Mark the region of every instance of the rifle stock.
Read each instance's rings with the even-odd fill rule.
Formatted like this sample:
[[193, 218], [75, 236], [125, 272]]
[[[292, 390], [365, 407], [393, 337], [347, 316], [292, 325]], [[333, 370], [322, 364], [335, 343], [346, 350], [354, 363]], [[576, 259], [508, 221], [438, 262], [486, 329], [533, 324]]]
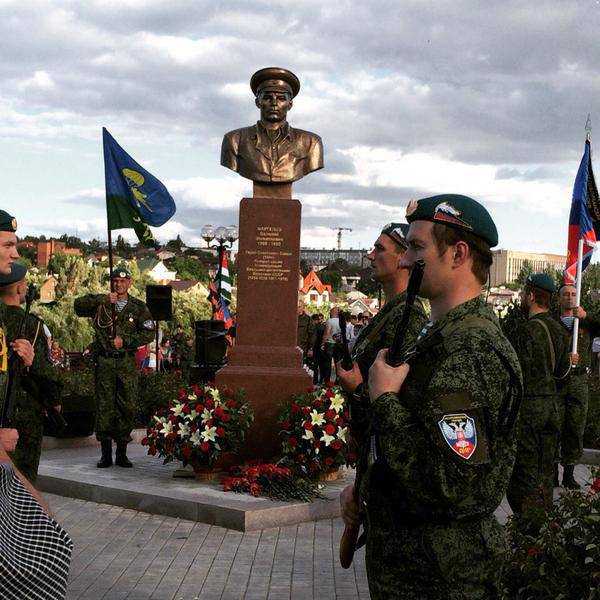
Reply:
[[340, 541], [339, 557], [342, 568], [347, 569], [351, 566], [356, 548], [360, 530], [360, 526], [350, 526], [346, 525]]

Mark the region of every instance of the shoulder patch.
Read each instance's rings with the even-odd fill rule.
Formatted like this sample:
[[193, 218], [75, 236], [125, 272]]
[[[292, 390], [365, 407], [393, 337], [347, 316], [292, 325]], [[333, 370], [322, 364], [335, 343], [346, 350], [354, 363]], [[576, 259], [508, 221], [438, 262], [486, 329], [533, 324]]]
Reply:
[[438, 421], [438, 425], [445, 441], [452, 451], [462, 458], [466, 460], [470, 459], [474, 453], [477, 447], [477, 432], [475, 420], [464, 413], [456, 413], [454, 414], [444, 414], [442, 418]]

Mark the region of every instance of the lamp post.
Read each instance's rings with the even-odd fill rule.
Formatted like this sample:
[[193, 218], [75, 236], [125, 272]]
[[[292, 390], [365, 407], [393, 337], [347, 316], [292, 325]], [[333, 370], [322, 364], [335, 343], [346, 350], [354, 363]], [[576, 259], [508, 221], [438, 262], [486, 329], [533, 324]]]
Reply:
[[[208, 224], [201, 229], [201, 237], [207, 242], [207, 248], [214, 248], [217, 250], [218, 264], [217, 274], [218, 284], [218, 293], [221, 294], [222, 276], [222, 268], [223, 256], [226, 250], [231, 249], [234, 243], [239, 238], [238, 228], [233, 225], [227, 227], [221, 226], [214, 228], [212, 225]], [[216, 245], [211, 245], [212, 241], [216, 241]]]

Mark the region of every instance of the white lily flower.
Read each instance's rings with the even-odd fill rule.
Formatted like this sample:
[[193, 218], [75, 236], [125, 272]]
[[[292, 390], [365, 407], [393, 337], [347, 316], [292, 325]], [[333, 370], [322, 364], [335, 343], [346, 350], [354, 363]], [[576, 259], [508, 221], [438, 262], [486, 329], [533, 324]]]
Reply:
[[209, 421], [212, 417], [212, 410], [209, 411], [209, 410], [205, 408], [202, 414], [202, 423], [204, 424]]
[[204, 431], [203, 430], [200, 434], [204, 442], [212, 441], [214, 442], [216, 437], [216, 426], [215, 426], [208, 428], [207, 426]]
[[335, 440], [335, 436], [332, 436], [324, 432], [319, 441], [323, 441], [327, 447]]
[[324, 423], [325, 422], [324, 413], [318, 413], [315, 408], [310, 414], [312, 424], [315, 425], [320, 425]]
[[343, 410], [344, 403], [344, 399], [340, 394], [336, 394], [330, 401], [331, 408], [337, 413], [338, 413]]
[[170, 409], [172, 411], [174, 415], [178, 417], [182, 414], [183, 410], [183, 404], [176, 404], [175, 406]]
[[347, 437], [348, 428], [346, 427], [339, 427], [338, 430], [337, 435], [340, 440], [345, 443], [347, 443]]
[[197, 430], [190, 436], [190, 440], [194, 446], [199, 446], [201, 442], [201, 438], [200, 434], [198, 430]]
[[209, 388], [211, 387], [207, 388], [212, 398], [215, 403], [215, 405], [217, 405], [221, 404], [219, 390], [216, 388]]
[[187, 424], [184, 423], [179, 426], [178, 436], [179, 435], [182, 439], [189, 436], [190, 434], [190, 428]]
[[191, 410], [191, 412], [187, 415], [184, 418], [189, 421], [193, 421], [198, 415], [198, 414], [195, 410]]
[[187, 396], [188, 400], [193, 401], [197, 400], [197, 396], [196, 395], [192, 393]]
[[309, 440], [310, 440], [314, 439], [314, 435], [312, 430], [305, 430], [304, 434], [302, 435], [302, 439]]
[[161, 433], [167, 435], [173, 432], [173, 427], [170, 421], [166, 421], [168, 422], [163, 423], [163, 427], [160, 432]]

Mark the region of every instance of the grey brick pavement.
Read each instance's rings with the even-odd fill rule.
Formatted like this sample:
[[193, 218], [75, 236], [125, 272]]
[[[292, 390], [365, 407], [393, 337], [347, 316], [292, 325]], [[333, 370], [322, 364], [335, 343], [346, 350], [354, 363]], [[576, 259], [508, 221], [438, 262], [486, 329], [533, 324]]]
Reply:
[[[365, 600], [369, 598], [364, 561], [364, 548], [358, 552], [352, 569], [345, 571], [339, 566], [337, 555], [339, 541], [343, 527], [340, 518], [244, 533], [206, 524], [76, 499], [46, 494], [55, 517], [69, 532], [75, 544], [67, 598], [92, 600], [103, 599], [226, 600], [237, 599], [258, 600], [334, 600]], [[589, 478], [589, 470], [580, 464], [576, 470], [577, 479], [583, 483]], [[504, 503], [497, 512], [498, 520], [504, 521], [509, 511]]]

